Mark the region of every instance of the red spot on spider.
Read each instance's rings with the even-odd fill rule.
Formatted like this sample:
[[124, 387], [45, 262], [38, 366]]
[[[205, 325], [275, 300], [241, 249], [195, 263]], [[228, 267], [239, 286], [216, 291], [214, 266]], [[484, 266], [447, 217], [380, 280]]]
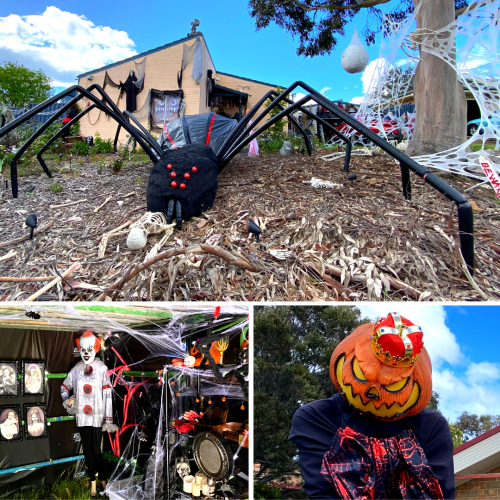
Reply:
[[187, 186], [183, 183], [181, 183], [179, 187], [181, 188], [179, 189], [185, 189], [186, 187]]
[[83, 388], [84, 393], [87, 394], [91, 394], [92, 392], [92, 386], [89, 384], [85, 384]]
[[176, 172], [171, 172], [170, 176], [171, 174], [171, 177], [176, 177], [177, 173], [176, 175]]
[[189, 173], [185, 173], [184, 176], [184, 178], [189, 179], [190, 178], [190, 174]]
[[171, 181], [171, 186], [172, 188], [176, 188], [177, 186], [177, 182], [173, 181], [172, 183]]
[[197, 170], [198, 170], [196, 166], [193, 166], [192, 169], [193, 172], [197, 172]]
[[93, 412], [93, 410], [91, 406], [90, 405], [87, 405], [83, 408], [83, 412], [88, 415], [91, 415]]
[[90, 366], [85, 367], [84, 372], [84, 374], [88, 376], [92, 374], [93, 370], [92, 366], [88, 365]]
[[167, 167], [167, 169], [172, 169], [172, 165], [170, 164], [168, 164]]

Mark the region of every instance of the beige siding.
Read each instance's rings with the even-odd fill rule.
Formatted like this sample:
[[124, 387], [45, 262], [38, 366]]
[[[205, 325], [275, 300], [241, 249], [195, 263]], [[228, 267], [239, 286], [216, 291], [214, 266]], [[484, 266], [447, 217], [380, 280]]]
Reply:
[[[144, 89], [137, 97], [137, 109], [140, 109], [146, 100], [149, 89], [164, 90], [178, 90], [177, 75], [181, 67], [183, 48], [183, 44], [179, 44], [146, 56], [145, 76]], [[85, 136], [93, 135], [98, 131], [102, 138], [114, 138], [117, 126], [116, 122], [103, 113], [99, 114], [98, 110], [94, 109], [82, 119], [81, 134]], [[182, 87], [186, 104], [185, 114], [198, 114], [200, 110], [200, 103], [201, 89], [206, 87], [206, 82], [198, 85], [191, 76], [192, 68], [192, 60], [183, 72]], [[108, 69], [108, 73], [113, 82], [125, 81], [131, 69], [135, 70], [134, 60]], [[92, 82], [85, 77], [81, 79], [80, 84], [85, 87], [95, 82], [103, 86], [105, 71], [94, 73]], [[119, 89], [107, 86], [105, 91], [116, 104], [119, 94]], [[124, 111], [126, 103], [126, 95], [123, 95], [118, 104], [119, 109]], [[122, 129], [120, 136], [120, 143], [125, 144], [127, 137], [127, 132]], [[144, 127], [149, 128], [147, 119], [141, 122]], [[83, 98], [81, 106], [86, 106], [88, 100]], [[135, 62], [141, 62], [144, 56], [136, 58]], [[195, 40], [187, 42], [190, 46]]]
[[202, 79], [200, 83], [200, 90], [199, 113], [201, 114], [206, 113], [210, 111], [210, 103], [207, 107], [207, 71], [212, 70], [214, 77], [215, 73], [215, 67], [204, 39], [202, 39], [203, 55], [203, 75]]

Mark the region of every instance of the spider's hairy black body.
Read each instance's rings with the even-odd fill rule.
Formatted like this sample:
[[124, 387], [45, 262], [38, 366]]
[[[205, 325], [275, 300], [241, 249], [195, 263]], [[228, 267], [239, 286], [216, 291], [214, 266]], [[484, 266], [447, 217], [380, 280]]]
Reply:
[[[458, 210], [458, 222], [462, 253], [471, 273], [474, 268], [474, 241], [472, 208], [466, 197], [435, 175], [373, 132], [369, 128], [305, 83], [298, 80], [280, 94], [272, 90], [261, 98], [232, 130], [216, 153], [208, 147], [209, 139], [205, 145], [191, 143], [180, 149], [164, 151], [144, 127], [129, 113], [120, 111], [100, 86], [95, 83], [87, 88], [74, 86], [49, 99], [12, 122], [0, 129], [0, 137], [10, 132], [58, 100], [76, 91], [78, 95], [59, 110], [22, 145], [11, 162], [11, 180], [13, 197], [17, 198], [17, 161], [35, 139], [67, 109], [84, 97], [92, 101], [91, 109], [95, 107], [105, 112], [119, 124], [115, 141], [115, 151], [119, 130], [123, 127], [140, 145], [154, 164], [148, 188], [148, 210], [165, 212], [169, 221], [175, 216], [179, 229], [182, 221], [202, 213], [213, 205], [217, 188], [217, 176], [238, 152], [279, 120], [286, 117], [304, 138], [307, 151], [311, 155], [311, 147], [304, 130], [294, 119], [292, 113], [298, 110], [329, 129], [346, 144], [344, 170], [348, 172], [352, 142], [328, 122], [318, 117], [307, 108], [311, 100], [328, 110], [340, 123], [344, 123], [375, 144], [398, 161], [401, 166], [404, 198], [411, 199], [410, 171], [414, 173], [446, 197], [456, 203]], [[171, 187], [173, 178], [166, 172], [168, 163], [177, 166], [179, 176], [175, 178], [179, 186]], [[40, 156], [61, 132], [57, 133], [39, 152], [38, 158], [46, 174], [51, 175]], [[291, 98], [291, 93], [298, 87], [303, 89], [309, 94], [295, 102]], [[259, 125], [275, 106], [281, 111], [263, 124]], [[184, 176], [192, 166], [201, 167], [186, 181]], [[91, 110], [87, 108], [64, 127], [68, 127]], [[267, 100], [271, 101], [259, 115], [254, 117]], [[96, 91], [102, 99], [97, 98], [91, 91]], [[182, 182], [186, 184], [186, 189], [179, 189]]]

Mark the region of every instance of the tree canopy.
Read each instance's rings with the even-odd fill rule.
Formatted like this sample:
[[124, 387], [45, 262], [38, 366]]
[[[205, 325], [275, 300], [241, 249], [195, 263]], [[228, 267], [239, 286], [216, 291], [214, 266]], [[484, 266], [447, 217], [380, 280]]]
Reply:
[[277, 307], [256, 307], [254, 332], [255, 346], [254, 367], [254, 411], [255, 433], [254, 457], [256, 462], [261, 464], [261, 475], [265, 474], [268, 468], [277, 474], [289, 472], [294, 468], [296, 451], [295, 445], [287, 441], [292, 417], [296, 410], [303, 404], [316, 400], [330, 397], [337, 392], [329, 377], [329, 361], [335, 346], [361, 324], [366, 322], [358, 309], [352, 306], [340, 307], [316, 306], [281, 306]]
[[39, 103], [44, 101], [51, 96], [52, 88], [52, 80], [41, 70], [32, 70], [20, 64], [9, 62], [5, 62], [0, 67], [0, 102], [6, 105], [17, 107], [24, 107], [32, 103]]
[[[390, 13], [396, 21], [401, 20], [413, 12], [413, 0], [249, 0], [250, 15], [254, 18], [258, 30], [267, 27], [272, 21], [292, 35], [299, 38], [298, 55], [311, 56], [330, 54], [337, 44], [337, 37], [345, 35], [345, 26], [352, 21], [355, 15], [362, 9], [367, 11], [367, 21], [362, 33], [367, 43], [371, 44], [375, 42], [375, 35], [383, 29], [383, 19], [382, 12], [377, 6], [391, 2], [392, 7]], [[469, 5], [469, 0], [450, 0], [455, 3], [455, 7], [459, 12]]]

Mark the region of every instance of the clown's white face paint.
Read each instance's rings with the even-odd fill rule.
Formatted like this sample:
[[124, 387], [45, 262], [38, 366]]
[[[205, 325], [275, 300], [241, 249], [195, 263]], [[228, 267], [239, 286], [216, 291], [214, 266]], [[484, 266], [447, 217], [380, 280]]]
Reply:
[[96, 353], [94, 349], [95, 337], [91, 336], [92, 337], [84, 337], [80, 339], [80, 354], [83, 361], [86, 365], [90, 364], [95, 360]]

